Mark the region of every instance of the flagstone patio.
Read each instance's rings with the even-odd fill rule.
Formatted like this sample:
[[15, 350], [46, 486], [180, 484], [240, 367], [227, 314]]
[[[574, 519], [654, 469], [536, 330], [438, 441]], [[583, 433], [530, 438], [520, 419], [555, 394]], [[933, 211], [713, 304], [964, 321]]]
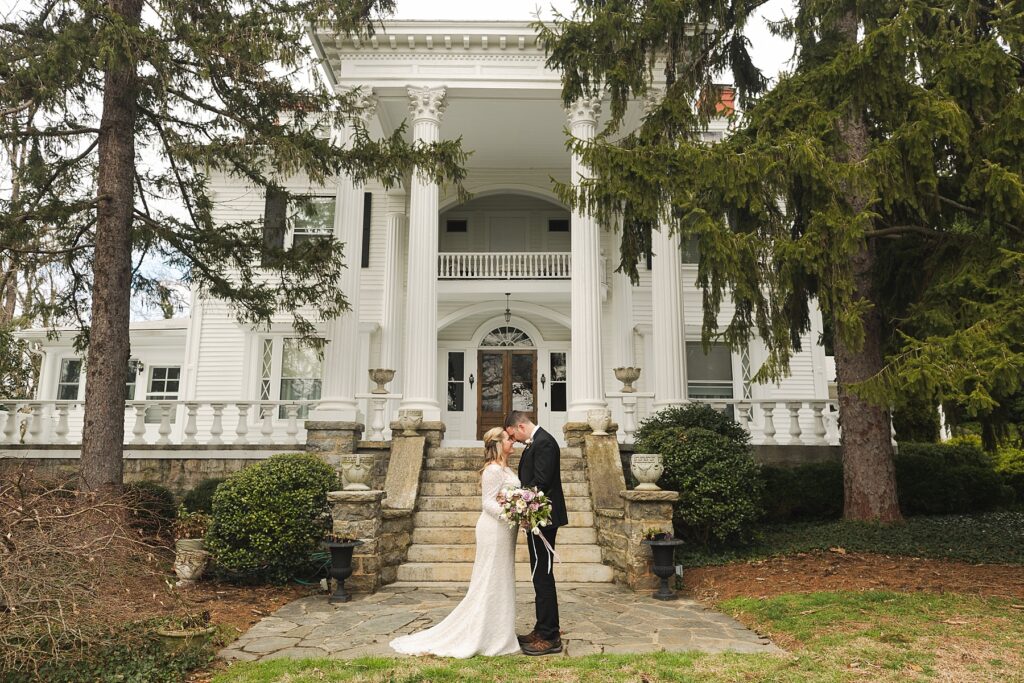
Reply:
[[[441, 621], [465, 594], [465, 584], [393, 584], [374, 594], [357, 595], [348, 604], [330, 605], [324, 595], [304, 597], [285, 606], [265, 618], [219, 653], [224, 659], [252, 661], [276, 658], [398, 656], [387, 645], [394, 636], [420, 630]], [[601, 653], [638, 653], [697, 650], [707, 652], [733, 651], [746, 653], [781, 652], [774, 644], [726, 615], [707, 609], [696, 601], [683, 599], [669, 602], [654, 601], [647, 593], [636, 593], [615, 584], [565, 584], [558, 587], [565, 656], [580, 656]], [[533, 626], [533, 590], [528, 583], [517, 586], [517, 630], [523, 634]]]

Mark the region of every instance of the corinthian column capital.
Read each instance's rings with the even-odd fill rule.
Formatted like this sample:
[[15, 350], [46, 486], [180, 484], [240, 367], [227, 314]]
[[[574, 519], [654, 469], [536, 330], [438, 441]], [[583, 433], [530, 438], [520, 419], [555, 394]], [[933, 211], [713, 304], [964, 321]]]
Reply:
[[373, 88], [361, 88], [354, 93], [352, 98], [353, 108], [351, 115], [354, 120], [358, 120], [365, 127], [368, 123], [376, 114], [378, 103], [378, 99]]
[[583, 123], [596, 124], [601, 112], [601, 97], [586, 96], [577, 99], [570, 106], [566, 108], [568, 122], [572, 125]]
[[419, 87], [409, 86], [407, 89], [410, 100], [410, 110], [414, 121], [425, 119], [439, 123], [446, 107], [446, 88], [442, 86], [438, 87]]

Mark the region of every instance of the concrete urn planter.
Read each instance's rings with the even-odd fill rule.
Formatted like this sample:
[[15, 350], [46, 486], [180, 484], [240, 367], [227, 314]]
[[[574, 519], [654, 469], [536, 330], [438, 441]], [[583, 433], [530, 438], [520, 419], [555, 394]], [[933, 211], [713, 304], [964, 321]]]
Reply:
[[343, 480], [343, 490], [370, 490], [369, 483], [372, 471], [373, 456], [365, 454], [357, 454], [341, 457], [341, 468]]
[[389, 383], [393, 380], [396, 371], [392, 369], [378, 368], [374, 368], [368, 370], [370, 380], [376, 384], [375, 388], [370, 391], [374, 394], [387, 394], [388, 391], [385, 385]]
[[623, 383], [621, 393], [636, 393], [636, 388], [632, 386], [634, 382], [638, 380], [642, 369], [635, 367], [620, 367], [613, 369], [616, 379]]
[[209, 561], [209, 553], [203, 549], [203, 539], [179, 539], [176, 544], [173, 568], [178, 579], [175, 586], [184, 588], [192, 586], [203, 575]]
[[406, 410], [400, 412], [399, 416], [397, 421], [402, 428], [402, 436], [417, 436], [419, 427], [422, 423], [423, 419], [422, 411], [418, 410]]
[[638, 482], [635, 490], [660, 490], [656, 483], [665, 471], [662, 460], [662, 454], [633, 453], [630, 458], [630, 471]]
[[592, 435], [608, 435], [608, 430], [611, 425], [611, 412], [606, 409], [593, 409], [587, 411], [587, 421], [592, 430]]

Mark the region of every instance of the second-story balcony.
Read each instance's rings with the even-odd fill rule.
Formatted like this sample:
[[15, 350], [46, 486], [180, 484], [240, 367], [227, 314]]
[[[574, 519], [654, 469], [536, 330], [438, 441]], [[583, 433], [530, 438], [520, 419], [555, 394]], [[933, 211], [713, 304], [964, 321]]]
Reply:
[[438, 254], [438, 278], [444, 280], [484, 280], [488, 279], [507, 280], [570, 280], [570, 252], [443, 252]]

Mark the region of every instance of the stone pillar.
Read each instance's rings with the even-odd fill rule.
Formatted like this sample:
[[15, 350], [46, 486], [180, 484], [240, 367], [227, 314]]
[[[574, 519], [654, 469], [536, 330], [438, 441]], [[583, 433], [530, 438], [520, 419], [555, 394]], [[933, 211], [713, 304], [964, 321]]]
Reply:
[[334, 491], [328, 493], [328, 501], [331, 508], [333, 523], [333, 532], [339, 536], [362, 540], [363, 544], [354, 549], [352, 562], [353, 572], [350, 578], [345, 581], [345, 587], [355, 592], [375, 592], [381, 585], [382, 554], [381, 541], [383, 526], [381, 502], [385, 495], [384, 491]]
[[[321, 401], [309, 418], [315, 422], [342, 422], [353, 423], [358, 421], [359, 405], [355, 396], [366, 383], [366, 370], [357, 361], [360, 344], [359, 325], [360, 285], [363, 217], [364, 207], [362, 186], [355, 183], [346, 174], [338, 178], [334, 227], [334, 234], [344, 245], [347, 267], [342, 270], [337, 285], [346, 295], [351, 309], [327, 323], [327, 344], [324, 351]], [[364, 127], [375, 113], [376, 101], [372, 94], [359, 98], [357, 115], [341, 130], [334, 132], [333, 143], [339, 146], [348, 146], [358, 127]]]
[[626, 490], [619, 493], [625, 502], [623, 529], [626, 538], [625, 579], [627, 585], [634, 590], [646, 590], [655, 588], [659, 581], [652, 571], [652, 553], [649, 547], [642, 543], [644, 531], [652, 528], [664, 531], [671, 531], [673, 505], [679, 497], [679, 492], [665, 490], [649, 491]]
[[[410, 180], [409, 207], [408, 273], [404, 338], [413, 341], [405, 345], [402, 409], [422, 410], [424, 421], [439, 421], [441, 413], [437, 395], [437, 294], [438, 226], [439, 186], [435, 182], [415, 169]], [[445, 88], [409, 87], [408, 91], [412, 116], [414, 142], [430, 143], [440, 139], [440, 121], [445, 108]]]
[[[595, 219], [587, 213], [574, 209], [571, 218], [571, 352], [570, 356], [568, 421], [573, 422], [586, 422], [588, 409], [607, 409], [604, 394], [602, 376], [600, 250], [600, 227]], [[593, 139], [601, 105], [600, 98], [580, 98], [567, 111], [572, 137], [585, 141]], [[574, 184], [590, 176], [590, 170], [583, 165], [578, 155], [573, 154], [571, 164], [571, 179]]]
[[652, 281], [653, 361], [651, 370], [653, 375], [655, 399], [653, 407], [657, 410], [668, 406], [687, 402], [684, 314], [681, 281], [681, 254], [679, 237], [670, 233], [670, 226], [664, 221], [652, 235]]

